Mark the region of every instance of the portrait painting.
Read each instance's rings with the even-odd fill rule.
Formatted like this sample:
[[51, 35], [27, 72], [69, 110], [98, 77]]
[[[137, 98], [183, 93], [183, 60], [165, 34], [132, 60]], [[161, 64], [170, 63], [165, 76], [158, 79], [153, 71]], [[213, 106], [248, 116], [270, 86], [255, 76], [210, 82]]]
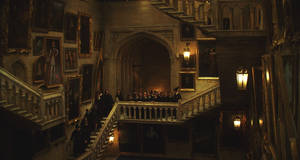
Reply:
[[64, 27], [64, 41], [67, 43], [76, 43], [77, 38], [78, 22], [78, 16], [74, 14], [70, 13], [66, 13], [68, 14], [65, 14]]
[[46, 60], [44, 69], [45, 71], [45, 82], [47, 87], [54, 87], [58, 85], [58, 84], [62, 84], [63, 79], [62, 76], [62, 65], [61, 58], [62, 54], [61, 51], [61, 47], [60, 38], [47, 38], [46, 41], [46, 45], [45, 58]]
[[198, 41], [199, 59], [199, 77], [218, 77], [217, 61], [216, 46], [216, 42], [214, 41]]
[[40, 36], [36, 37], [35, 38], [33, 41], [33, 56], [39, 56], [43, 55], [44, 43], [44, 37], [38, 37]]
[[181, 72], [180, 75], [180, 87], [182, 91], [194, 91], [195, 89], [195, 72]]
[[73, 72], [78, 70], [78, 57], [77, 48], [64, 48], [64, 57], [63, 55], [64, 63], [64, 71], [67, 72]]
[[91, 54], [91, 22], [91, 18], [88, 16], [84, 14], [80, 14], [80, 20], [79, 40], [79, 56], [82, 57], [89, 57]]
[[30, 22], [31, 16], [30, 12], [31, 8], [30, 4], [30, 0], [21, 0], [23, 1], [15, 0], [10, 0], [9, 3], [9, 7], [10, 7], [9, 11], [8, 32], [8, 48], [20, 49], [24, 49], [31, 48], [30, 32]]
[[82, 88], [83, 88], [81, 96], [82, 97], [81, 99], [82, 103], [89, 102], [91, 98], [92, 79], [93, 69], [93, 65], [91, 64], [84, 64], [81, 69], [81, 73], [83, 78], [82, 83]]
[[48, 32], [48, 20], [49, 4], [49, 0], [33, 0], [33, 16], [32, 21], [33, 31], [40, 32]]
[[33, 67], [33, 73], [32, 71], [33, 75], [32, 75], [33, 77], [33, 82], [36, 83], [40, 83], [44, 82], [45, 73], [44, 70], [45, 58], [46, 57], [42, 56], [40, 57], [34, 62]]
[[188, 23], [181, 23], [180, 28], [180, 29], [181, 40], [194, 40], [195, 38], [195, 29], [193, 25]]
[[64, 3], [62, 1], [56, 0], [51, 0], [49, 6], [48, 18], [48, 22], [49, 30], [54, 31], [59, 31], [59, 32], [63, 31], [64, 12]]
[[94, 39], [93, 43], [94, 49], [96, 51], [100, 51], [101, 45], [103, 39], [104, 33], [100, 31], [101, 32], [94, 32], [94, 36], [93, 41]]
[[67, 82], [65, 92], [65, 98], [66, 107], [68, 118], [69, 122], [70, 121], [79, 117], [80, 109], [80, 93], [81, 87], [80, 89], [81, 77], [79, 76], [72, 76], [74, 77], [69, 77], [67, 78]]

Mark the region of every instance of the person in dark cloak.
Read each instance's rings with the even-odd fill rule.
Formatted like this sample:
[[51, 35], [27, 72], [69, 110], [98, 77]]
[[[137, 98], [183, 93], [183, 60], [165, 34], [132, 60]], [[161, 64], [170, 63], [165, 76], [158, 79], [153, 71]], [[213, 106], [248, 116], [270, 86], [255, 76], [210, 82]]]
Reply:
[[105, 116], [108, 116], [113, 106], [114, 102], [112, 96], [107, 89], [106, 89], [104, 93], [103, 98], [105, 109]]

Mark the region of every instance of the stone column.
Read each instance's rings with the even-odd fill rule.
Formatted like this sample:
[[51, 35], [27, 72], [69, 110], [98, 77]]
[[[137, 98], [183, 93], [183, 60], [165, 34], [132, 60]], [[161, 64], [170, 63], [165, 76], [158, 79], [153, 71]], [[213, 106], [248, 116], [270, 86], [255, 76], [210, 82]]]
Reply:
[[3, 66], [3, 55], [7, 53], [8, 39], [8, 27], [9, 9], [9, 0], [1, 0], [0, 3], [0, 66]]

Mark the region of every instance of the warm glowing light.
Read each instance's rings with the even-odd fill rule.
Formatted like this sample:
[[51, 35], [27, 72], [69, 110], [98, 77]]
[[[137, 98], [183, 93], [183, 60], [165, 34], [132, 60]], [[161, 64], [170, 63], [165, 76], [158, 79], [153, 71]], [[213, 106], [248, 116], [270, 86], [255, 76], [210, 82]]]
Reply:
[[110, 136], [109, 138], [109, 142], [112, 143], [114, 140], [114, 136]]
[[270, 75], [268, 70], [266, 70], [266, 79], [268, 83], [270, 80]]
[[240, 128], [241, 124], [241, 122], [240, 118], [235, 118], [233, 122], [235, 128]]
[[263, 119], [261, 118], [259, 118], [259, 124], [261, 128], [263, 125]]
[[247, 86], [248, 76], [248, 71], [245, 69], [239, 69], [236, 73], [236, 77], [238, 89], [241, 90], [246, 90]]
[[184, 59], [185, 61], [189, 61], [190, 57], [191, 54], [190, 49], [189, 47], [190, 43], [186, 43], [186, 48], [184, 48], [184, 52], [183, 53]]
[[185, 61], [189, 61], [190, 55], [190, 51], [184, 51], [183, 55], [184, 53], [184, 59]]
[[251, 123], [251, 125], [252, 127], [254, 123], [252, 119], [250, 123]]

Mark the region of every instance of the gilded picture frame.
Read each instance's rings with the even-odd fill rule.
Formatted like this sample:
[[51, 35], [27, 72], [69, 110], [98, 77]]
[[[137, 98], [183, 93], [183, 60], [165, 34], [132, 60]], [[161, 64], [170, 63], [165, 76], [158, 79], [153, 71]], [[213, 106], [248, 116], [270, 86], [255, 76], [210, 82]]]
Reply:
[[82, 80], [82, 76], [80, 75], [74, 75], [66, 77], [65, 90], [65, 98], [66, 112], [67, 118], [70, 124], [79, 119], [80, 115], [81, 96], [81, 90], [82, 90], [81, 86]]
[[79, 57], [82, 58], [90, 57], [92, 54], [92, 27], [91, 29], [92, 24], [92, 20], [91, 16], [85, 13], [79, 12], [78, 15], [79, 16], [78, 23], [78, 47]]
[[76, 48], [64, 48], [63, 63], [64, 61], [63, 67], [64, 65], [64, 72], [77, 72], [78, 70], [78, 49]]
[[196, 74], [195, 76], [196, 72], [194, 71], [184, 71], [179, 73], [180, 77], [179, 75], [180, 79], [180, 87], [181, 91], [195, 91], [195, 78]]

